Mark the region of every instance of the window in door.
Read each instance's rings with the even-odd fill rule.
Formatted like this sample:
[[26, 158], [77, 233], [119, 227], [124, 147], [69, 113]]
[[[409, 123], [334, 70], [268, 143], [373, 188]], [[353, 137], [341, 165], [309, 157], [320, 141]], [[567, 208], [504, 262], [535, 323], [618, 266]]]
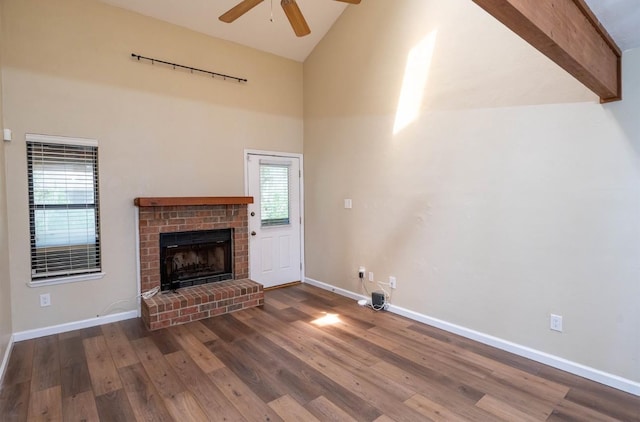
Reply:
[[260, 162], [260, 183], [261, 227], [290, 225], [290, 166], [287, 164], [273, 164]]

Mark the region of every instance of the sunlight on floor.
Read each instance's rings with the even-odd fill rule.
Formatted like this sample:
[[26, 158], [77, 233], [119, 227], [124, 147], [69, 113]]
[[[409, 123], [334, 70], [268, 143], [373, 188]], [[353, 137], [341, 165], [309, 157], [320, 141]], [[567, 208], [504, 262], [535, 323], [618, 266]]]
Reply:
[[393, 132], [394, 135], [401, 131], [418, 117], [421, 107], [435, 45], [437, 33], [437, 30], [433, 30], [415, 46], [410, 51], [407, 59], [401, 92], [397, 109]]
[[311, 322], [313, 324], [321, 327], [331, 325], [333, 325], [341, 322], [341, 321], [338, 314], [332, 314], [328, 313], [324, 316], [316, 319]]

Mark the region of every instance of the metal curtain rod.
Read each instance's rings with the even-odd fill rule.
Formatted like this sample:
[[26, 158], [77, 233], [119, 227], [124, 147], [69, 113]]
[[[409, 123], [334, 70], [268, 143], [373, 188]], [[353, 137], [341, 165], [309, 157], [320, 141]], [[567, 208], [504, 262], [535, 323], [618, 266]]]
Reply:
[[147, 57], [132, 53], [130, 57], [136, 58], [138, 61], [142, 59], [150, 61], [152, 64], [157, 63], [165, 64], [173, 67], [174, 69], [178, 68], [187, 69], [193, 73], [194, 71], [207, 74], [213, 77], [221, 77], [226, 80], [226, 79], [230, 79], [238, 81], [240, 83], [247, 82], [247, 79], [228, 75], [210, 71], [182, 65], [174, 63], [152, 58]]

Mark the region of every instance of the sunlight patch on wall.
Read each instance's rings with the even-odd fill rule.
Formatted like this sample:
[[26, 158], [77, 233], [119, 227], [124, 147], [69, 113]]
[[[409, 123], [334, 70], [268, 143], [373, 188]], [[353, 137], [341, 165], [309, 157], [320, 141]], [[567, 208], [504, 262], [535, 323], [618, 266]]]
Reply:
[[401, 131], [416, 119], [420, 112], [421, 107], [435, 45], [437, 34], [437, 30], [433, 30], [415, 46], [411, 50], [408, 55], [402, 86], [397, 109], [393, 132], [394, 135]]

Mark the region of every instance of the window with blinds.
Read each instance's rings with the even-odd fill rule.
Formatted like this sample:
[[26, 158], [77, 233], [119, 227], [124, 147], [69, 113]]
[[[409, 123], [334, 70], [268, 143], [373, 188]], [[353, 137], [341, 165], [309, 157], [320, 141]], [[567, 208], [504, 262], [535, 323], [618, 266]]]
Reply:
[[32, 282], [36, 282], [63, 277], [68, 277], [101, 272], [98, 178], [98, 142], [93, 140], [52, 137], [37, 135], [27, 135], [27, 151]]
[[260, 195], [261, 217], [261, 223], [262, 227], [269, 226], [287, 225], [290, 223], [289, 218], [290, 214], [289, 181], [290, 166], [286, 164], [269, 164], [260, 162]]

